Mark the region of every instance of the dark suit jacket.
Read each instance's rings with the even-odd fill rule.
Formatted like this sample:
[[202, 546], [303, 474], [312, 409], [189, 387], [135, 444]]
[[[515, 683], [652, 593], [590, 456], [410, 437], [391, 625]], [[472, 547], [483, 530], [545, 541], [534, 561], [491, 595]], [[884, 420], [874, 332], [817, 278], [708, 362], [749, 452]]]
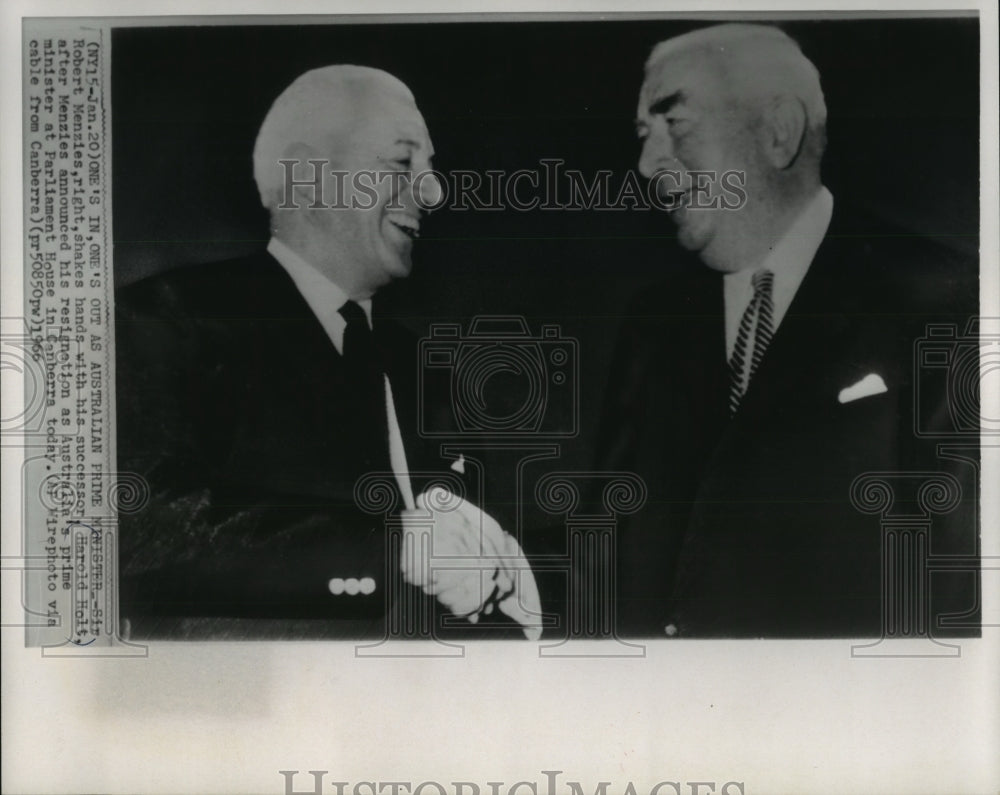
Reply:
[[[647, 291], [628, 310], [611, 377], [600, 445], [599, 467], [637, 472], [649, 486], [648, 507], [624, 526], [618, 544], [619, 632], [641, 636], [679, 636], [768, 637], [879, 635], [881, 628], [882, 517], [861, 511], [851, 500], [851, 484], [863, 473], [882, 472], [897, 480], [896, 513], [920, 513], [903, 471], [952, 471], [963, 483], [962, 505], [933, 523], [931, 554], [975, 555], [977, 549], [976, 490], [977, 438], [963, 463], [937, 457], [934, 441], [915, 434], [914, 395], [919, 388], [939, 412], [919, 420], [943, 428], [948, 422], [945, 390], [939, 378], [921, 379], [915, 368], [915, 346], [929, 322], [958, 324], [959, 335], [978, 307], [978, 272], [972, 264], [926, 240], [893, 233], [837, 209], [827, 234], [734, 418], [728, 416], [722, 277], [697, 263], [686, 263], [657, 289]], [[934, 611], [975, 608], [976, 582], [967, 565], [965, 574], [934, 579]], [[872, 372], [883, 377], [888, 392], [841, 404], [838, 392]]]
[[[120, 469], [140, 473], [150, 483], [151, 501], [139, 513], [121, 517], [121, 612], [138, 634], [190, 634], [191, 619], [248, 619], [258, 622], [235, 634], [290, 634], [355, 637], [381, 636], [391, 604], [386, 598], [388, 579], [399, 571], [387, 542], [384, 516], [359, 509], [353, 490], [359, 473], [380, 462], [369, 458], [370, 440], [352, 419], [355, 395], [340, 356], [284, 269], [266, 251], [246, 259], [176, 269], [120, 290], [116, 300], [118, 447]], [[448, 472], [448, 464], [423, 447], [415, 430], [417, 405], [417, 342], [391, 318], [379, 317], [376, 301], [374, 329], [384, 354], [411, 471]], [[377, 585], [373, 594], [332, 595], [327, 584], [333, 578], [372, 578]], [[422, 600], [419, 590], [405, 587], [408, 600]], [[414, 493], [420, 493], [421, 480], [415, 476]]]

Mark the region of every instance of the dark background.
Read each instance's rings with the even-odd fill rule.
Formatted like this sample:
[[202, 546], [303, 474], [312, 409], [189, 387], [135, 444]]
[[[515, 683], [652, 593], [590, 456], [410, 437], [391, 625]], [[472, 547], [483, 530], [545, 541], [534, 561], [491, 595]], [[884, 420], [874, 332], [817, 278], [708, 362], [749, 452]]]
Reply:
[[[632, 123], [644, 60], [654, 43], [707, 22], [660, 20], [428, 23], [118, 29], [113, 36], [113, 91], [115, 272], [120, 285], [176, 264], [226, 259], [267, 244], [267, 215], [258, 205], [250, 158], [257, 129], [273, 99], [302, 71], [332, 63], [356, 63], [382, 68], [401, 78], [414, 92], [435, 144], [437, 169], [538, 169], [540, 158], [560, 158], [586, 174], [604, 168], [620, 174], [635, 168], [639, 150]], [[821, 72], [829, 115], [824, 180], [838, 201], [860, 205], [910, 233], [927, 235], [973, 256], [978, 251], [979, 37], [976, 18], [781, 21]], [[613, 339], [626, 298], [659, 278], [678, 258], [670, 223], [658, 212], [461, 212], [444, 209], [431, 216], [415, 249], [413, 275], [384, 296], [419, 334], [432, 322], [489, 313], [526, 315], [535, 331], [541, 322], [558, 322], [564, 335], [579, 340], [581, 434], [564, 443], [564, 463], [587, 467]]]

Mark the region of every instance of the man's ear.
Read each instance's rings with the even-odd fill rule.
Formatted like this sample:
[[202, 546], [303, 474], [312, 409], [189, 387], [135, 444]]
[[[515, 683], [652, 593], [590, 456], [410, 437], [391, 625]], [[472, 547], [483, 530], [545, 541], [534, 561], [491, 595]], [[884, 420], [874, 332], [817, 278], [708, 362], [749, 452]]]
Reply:
[[785, 169], [792, 165], [800, 152], [805, 138], [807, 119], [805, 107], [799, 99], [792, 96], [784, 95], [776, 98], [764, 111], [762, 128], [764, 153], [774, 168]]
[[[289, 144], [284, 148], [281, 159], [282, 189], [282, 202], [285, 207], [294, 204], [301, 208], [319, 209], [332, 202], [333, 198], [325, 196], [323, 190], [325, 173], [331, 168], [329, 161], [323, 158], [315, 148], [305, 143], [295, 142]], [[285, 191], [291, 184], [291, 192]]]

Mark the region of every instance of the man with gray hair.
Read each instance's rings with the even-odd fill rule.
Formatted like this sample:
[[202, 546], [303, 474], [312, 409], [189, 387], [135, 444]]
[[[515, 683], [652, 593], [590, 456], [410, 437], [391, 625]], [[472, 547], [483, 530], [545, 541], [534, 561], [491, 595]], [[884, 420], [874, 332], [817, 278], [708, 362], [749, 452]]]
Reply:
[[[236, 261], [179, 268], [130, 286], [117, 295], [119, 446], [122, 468], [146, 476], [154, 498], [142, 512], [122, 519], [122, 613], [137, 635], [260, 635], [362, 638], [385, 635], [388, 614], [404, 636], [429, 637], [440, 630], [427, 609], [438, 602], [456, 626], [468, 626], [493, 609], [525, 625], [524, 635], [538, 637], [537, 601], [532, 575], [508, 568], [521, 557], [517, 543], [487, 516], [462, 498], [462, 479], [430, 449], [422, 449], [417, 431], [416, 340], [372, 302], [379, 289], [410, 274], [412, 249], [428, 209], [438, 204], [442, 190], [430, 167], [434, 148], [411, 91], [398, 79], [375, 68], [336, 64], [302, 74], [276, 99], [261, 126], [252, 158], [262, 205], [269, 211], [271, 236], [266, 249]], [[450, 559], [451, 567], [433, 571], [420, 550], [427, 548], [432, 527], [434, 556]], [[403, 540], [388, 537], [388, 516], [402, 516]]]
[[[960, 504], [932, 528], [934, 552], [976, 555], [975, 455], [961, 463], [941, 461], [920, 433], [913, 408], [914, 346], [928, 322], [965, 324], [978, 308], [975, 264], [924, 239], [897, 234], [841, 205], [822, 184], [820, 166], [826, 142], [826, 106], [818, 72], [793, 40], [774, 26], [726, 24], [689, 32], [655, 46], [646, 64], [636, 122], [642, 148], [638, 166], [666, 204], [680, 246], [694, 257], [674, 266], [667, 283], [646, 292], [628, 309], [606, 404], [599, 459], [601, 469], [638, 471], [651, 491], [646, 510], [623, 527], [618, 552], [618, 630], [629, 635], [715, 637], [877, 636], [884, 631], [882, 527], [851, 498], [855, 479], [868, 473], [953, 470], [966, 487]], [[960, 635], [976, 627], [974, 571], [967, 568], [936, 579], [932, 603], [920, 602], [921, 616], [969, 613], [950, 630]], [[735, 207], [726, 188], [736, 184], [744, 201]], [[938, 391], [935, 404], [946, 417], [946, 395]]]

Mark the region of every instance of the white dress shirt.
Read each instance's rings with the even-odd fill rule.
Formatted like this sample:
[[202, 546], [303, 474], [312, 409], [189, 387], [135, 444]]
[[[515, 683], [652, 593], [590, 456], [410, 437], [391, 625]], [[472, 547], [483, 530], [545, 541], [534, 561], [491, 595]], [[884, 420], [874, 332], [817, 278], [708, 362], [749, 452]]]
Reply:
[[756, 268], [746, 268], [724, 276], [725, 333], [727, 361], [732, 357], [742, 317], [753, 296], [752, 277], [758, 270], [770, 270], [773, 274], [773, 330], [776, 332], [812, 262], [829, 226], [833, 208], [833, 196], [822, 186], [764, 260]]
[[[339, 354], [343, 355], [343, 343], [346, 321], [338, 310], [351, 298], [337, 285], [280, 240], [271, 237], [267, 249], [289, 274], [301, 294], [323, 327]], [[384, 375], [385, 399], [388, 429], [390, 461], [397, 484], [407, 509], [413, 509], [415, 505], [402, 437], [395, 409], [391, 386], [387, 375]], [[372, 324], [372, 299], [356, 301], [364, 312], [370, 328]]]

